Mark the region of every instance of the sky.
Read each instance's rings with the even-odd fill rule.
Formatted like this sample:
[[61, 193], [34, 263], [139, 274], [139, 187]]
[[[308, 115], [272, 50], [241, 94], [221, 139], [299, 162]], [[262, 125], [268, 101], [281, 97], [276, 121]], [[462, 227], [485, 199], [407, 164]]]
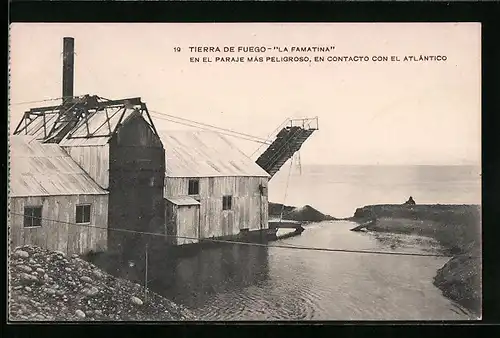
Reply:
[[[55, 104], [59, 101], [25, 102], [61, 98], [63, 36], [75, 38], [75, 95], [91, 94], [111, 99], [141, 97], [150, 110], [173, 115], [265, 138], [288, 117], [319, 117], [319, 129], [303, 145], [300, 152], [302, 164], [328, 164], [445, 165], [480, 164], [481, 134], [481, 50], [480, 23], [366, 24], [262, 24], [217, 24], [213, 23], [195, 24], [106, 24], [96, 23], [82, 24], [14, 23], [10, 29], [10, 127], [12, 132], [25, 111], [34, 107]], [[397, 56], [444, 55], [448, 60], [439, 62], [372, 62], [250, 63], [190, 63], [190, 57], [243, 56], [257, 56], [283, 56]], [[331, 52], [194, 53], [189, 51], [189, 46], [268, 46], [290, 47], [335, 46]], [[258, 143], [230, 138], [244, 153], [251, 154], [259, 147]], [[156, 127], [163, 129], [184, 129], [188, 127], [155, 118]]]

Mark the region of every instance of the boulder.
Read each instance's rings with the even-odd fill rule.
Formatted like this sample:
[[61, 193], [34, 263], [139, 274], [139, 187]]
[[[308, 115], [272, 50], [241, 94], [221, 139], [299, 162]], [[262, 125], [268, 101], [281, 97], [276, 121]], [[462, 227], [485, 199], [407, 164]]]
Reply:
[[83, 276], [79, 279], [83, 282], [88, 283], [92, 283], [93, 281], [90, 277], [86, 276]]
[[132, 298], [131, 296], [131, 302], [136, 305], [143, 305], [143, 301], [137, 297], [133, 296]]
[[18, 268], [18, 269], [26, 273], [30, 273], [32, 272], [32, 268], [28, 266], [24, 265], [20, 265], [16, 267]]
[[92, 286], [90, 288], [86, 288], [82, 290], [82, 293], [86, 295], [87, 296], [92, 297], [98, 294], [99, 292], [99, 291], [96, 287]]
[[81, 310], [79, 309], [75, 311], [76, 316], [80, 318], [85, 318], [86, 316], [84, 312]]
[[25, 251], [21, 250], [18, 250], [15, 252], [15, 256], [18, 257], [25, 259], [27, 259], [29, 257], [29, 253]]

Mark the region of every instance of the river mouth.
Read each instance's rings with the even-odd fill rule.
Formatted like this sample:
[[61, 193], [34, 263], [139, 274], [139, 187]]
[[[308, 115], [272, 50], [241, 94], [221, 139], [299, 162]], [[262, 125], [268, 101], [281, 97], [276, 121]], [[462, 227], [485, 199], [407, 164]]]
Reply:
[[330, 221], [309, 224], [301, 235], [269, 243], [269, 247], [229, 244], [215, 248], [205, 249], [189, 257], [165, 258], [162, 265], [150, 266], [148, 276], [150, 289], [190, 309], [202, 321], [220, 321], [277, 320], [282, 321], [317, 320], [468, 320], [472, 317], [462, 308], [442, 295], [441, 291], [431, 284], [437, 270], [449, 260], [445, 257], [430, 257], [362, 254], [343, 252], [327, 252], [303, 250], [275, 247], [281, 245], [336, 249], [418, 253], [441, 253], [442, 248], [432, 239], [416, 236], [375, 233], [358, 233], [350, 231], [354, 223], [345, 221]]
[[[268, 246], [256, 245], [223, 244], [219, 246], [191, 252], [189, 256], [179, 255], [174, 252], [163, 253], [159, 256], [149, 255], [147, 272], [140, 260], [133, 264], [121, 264], [109, 262], [107, 271], [118, 277], [129, 279], [144, 285], [147, 277], [149, 289], [189, 309], [197, 319], [204, 321], [296, 321], [319, 320], [323, 321], [418, 320], [438, 321], [447, 320], [468, 320], [476, 318], [462, 307], [445, 297], [433, 283], [436, 272], [451, 258], [438, 256], [398, 255], [394, 253], [427, 254], [442, 254], [442, 248], [432, 239], [414, 235], [349, 231], [355, 224], [348, 221], [328, 221], [308, 224], [302, 234], [268, 243]], [[303, 250], [304, 247], [347, 250], [349, 252], [338, 252], [315, 250]], [[350, 251], [370, 251], [393, 253], [389, 255], [381, 254], [354, 253]], [[299, 251], [289, 246], [302, 247]]]

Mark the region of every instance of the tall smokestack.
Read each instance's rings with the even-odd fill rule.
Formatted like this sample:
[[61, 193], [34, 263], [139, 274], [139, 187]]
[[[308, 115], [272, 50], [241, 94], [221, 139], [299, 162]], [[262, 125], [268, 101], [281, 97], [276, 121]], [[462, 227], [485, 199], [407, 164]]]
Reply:
[[62, 88], [62, 92], [63, 102], [67, 102], [66, 100], [73, 97], [74, 83], [74, 38], [70, 37], [64, 37], [63, 42], [63, 67]]

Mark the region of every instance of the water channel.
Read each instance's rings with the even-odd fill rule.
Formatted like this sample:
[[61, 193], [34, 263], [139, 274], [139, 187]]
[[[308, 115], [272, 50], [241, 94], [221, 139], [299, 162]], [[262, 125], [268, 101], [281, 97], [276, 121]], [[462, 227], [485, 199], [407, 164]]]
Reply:
[[[189, 257], [175, 259], [163, 267], [155, 267], [149, 285], [151, 289], [188, 308], [201, 320], [441, 320], [465, 320], [470, 318], [462, 308], [442, 295], [432, 282], [437, 271], [449, 258], [327, 252], [241, 245], [231, 245], [203, 250]], [[354, 223], [339, 221], [310, 224], [301, 235], [273, 242], [268, 245], [281, 244], [322, 248], [430, 253], [440, 253], [440, 246], [431, 239], [414, 236], [351, 232]]]

